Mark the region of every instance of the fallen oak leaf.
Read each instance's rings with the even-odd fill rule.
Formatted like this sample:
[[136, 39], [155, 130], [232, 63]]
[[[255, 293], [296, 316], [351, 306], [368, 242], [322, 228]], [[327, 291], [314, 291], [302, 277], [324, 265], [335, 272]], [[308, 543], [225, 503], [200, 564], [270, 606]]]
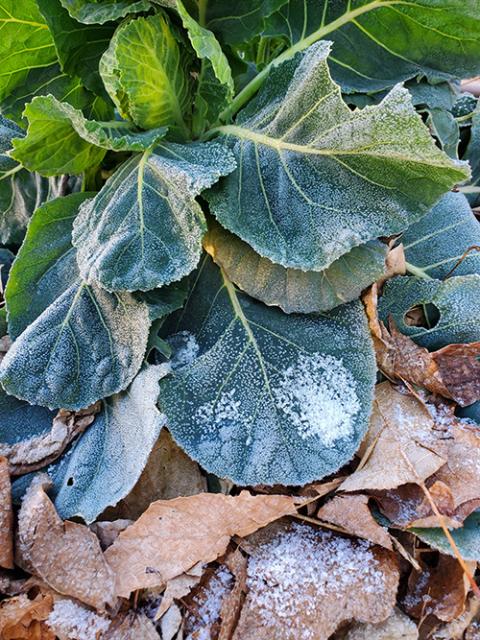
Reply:
[[51, 430], [44, 434], [13, 444], [0, 443], [0, 455], [8, 458], [10, 473], [14, 475], [20, 475], [35, 471], [44, 467], [59, 457], [65, 450], [72, 440], [92, 424], [101, 407], [101, 403], [99, 402], [77, 412], [60, 409], [58, 413], [53, 420]]
[[[185, 572], [199, 562], [211, 562], [224, 553], [232, 536], [245, 536], [283, 516], [296, 514], [295, 499], [289, 496], [254, 496], [245, 491], [234, 497], [220, 494], [205, 493], [163, 501], [154, 502], [138, 520], [120, 534], [112, 546], [106, 550], [105, 556], [116, 577], [116, 594], [127, 598], [132, 591], [143, 588], [166, 585], [169, 580]], [[140, 538], [143, 544], [138, 544]]]
[[351, 535], [362, 538], [391, 550], [392, 550], [392, 542], [388, 530], [381, 526], [373, 517], [368, 506], [368, 496], [364, 495], [338, 495], [329, 501], [318, 510], [317, 517], [320, 519], [340, 526]]
[[104, 557], [97, 537], [84, 525], [68, 521], [62, 521], [45, 491], [51, 482], [46, 474], [40, 474], [32, 482], [24, 496], [18, 518], [17, 563], [43, 580], [58, 593], [73, 597], [86, 604], [101, 610], [115, 602], [114, 591], [114, 576]]
[[7, 459], [0, 456], [0, 567], [8, 569], [12, 569], [14, 565], [13, 562], [13, 517], [11, 493], [11, 485]]

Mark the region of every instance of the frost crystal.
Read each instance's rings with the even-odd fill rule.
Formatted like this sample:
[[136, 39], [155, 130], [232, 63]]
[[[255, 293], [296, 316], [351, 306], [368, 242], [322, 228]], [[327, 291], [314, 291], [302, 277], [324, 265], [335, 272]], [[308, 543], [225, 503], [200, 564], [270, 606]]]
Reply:
[[47, 620], [47, 625], [51, 627], [57, 635], [80, 640], [96, 640], [104, 634], [110, 626], [110, 622], [107, 618], [96, 613], [70, 600], [60, 600], [55, 603], [54, 607]]
[[219, 618], [223, 600], [225, 596], [230, 590], [233, 580], [232, 574], [226, 569], [221, 566], [211, 578], [205, 591], [194, 598], [196, 620], [191, 632], [187, 635], [186, 640], [211, 640], [210, 628]]
[[200, 348], [198, 343], [194, 335], [187, 331], [182, 331], [169, 337], [168, 342], [173, 351], [173, 356], [171, 362], [172, 369], [176, 369], [190, 364], [197, 358]]
[[342, 361], [332, 356], [316, 353], [312, 355], [300, 355], [296, 364], [287, 368], [283, 373], [280, 383], [273, 391], [278, 408], [282, 410], [290, 421], [297, 429], [301, 438], [319, 437], [326, 446], [331, 446], [340, 438], [349, 436], [352, 432], [354, 419], [361, 407], [356, 392], [356, 384], [352, 375], [343, 365]]
[[205, 403], [198, 408], [195, 414], [195, 421], [203, 425], [209, 425], [212, 430], [215, 430], [223, 425], [225, 421], [237, 422], [241, 421], [242, 417], [240, 411], [240, 401], [234, 399], [235, 391], [234, 389], [230, 391], [221, 393], [218, 399]]

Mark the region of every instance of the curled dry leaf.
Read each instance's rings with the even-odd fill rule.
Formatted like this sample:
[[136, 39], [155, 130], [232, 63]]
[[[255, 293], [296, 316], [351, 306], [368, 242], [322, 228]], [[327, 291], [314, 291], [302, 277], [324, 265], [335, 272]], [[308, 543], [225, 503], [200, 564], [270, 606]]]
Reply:
[[392, 550], [392, 544], [390, 536], [387, 529], [378, 524], [371, 514], [368, 504], [368, 497], [364, 495], [343, 495], [335, 497], [320, 508], [317, 514], [317, 518], [340, 526], [347, 532], [352, 535], [362, 538], [391, 550]]
[[0, 607], [0, 639], [5, 640], [56, 640], [54, 635], [48, 628], [45, 623], [52, 609], [53, 599], [50, 595], [44, 595], [40, 592], [33, 600], [29, 599], [27, 595], [23, 594], [4, 601]]
[[18, 519], [18, 543], [17, 547], [18, 563], [33, 574], [41, 578], [51, 587], [59, 593], [73, 597], [100, 610], [104, 609], [106, 604], [114, 604], [114, 576], [103, 555], [98, 539], [86, 526], [68, 521], [62, 521], [44, 490], [50, 485], [48, 476], [42, 474], [33, 480], [24, 497]]
[[[424, 566], [422, 572], [412, 571], [408, 583], [408, 590], [402, 602], [405, 611], [411, 616], [420, 620], [430, 614], [445, 622], [449, 622], [457, 618], [464, 613], [466, 600], [469, 590], [469, 584], [464, 575], [463, 569], [455, 558], [448, 556], [440, 555], [438, 563], [435, 567]], [[467, 565], [473, 574], [477, 563], [469, 562]]]
[[71, 441], [91, 425], [102, 404], [98, 402], [85, 409], [75, 412], [61, 409], [53, 420], [51, 430], [47, 433], [13, 444], [0, 444], [0, 454], [8, 459], [11, 475], [20, 475], [37, 470], [47, 465], [60, 456]]
[[345, 640], [417, 640], [419, 636], [417, 625], [406, 615], [398, 609], [396, 607], [394, 611], [385, 621], [375, 624], [356, 624], [351, 627], [346, 635]]
[[362, 455], [368, 451], [365, 463], [343, 482], [340, 488], [345, 491], [376, 490], [392, 489], [406, 483], [416, 483], [419, 478], [423, 480], [435, 473], [445, 462], [445, 444], [442, 438], [442, 431], [435, 430], [434, 421], [423, 403], [414, 396], [401, 394], [389, 381], [376, 385], [376, 389], [369, 429], [360, 451]]
[[0, 456], [0, 567], [9, 569], [13, 568], [13, 516], [11, 494], [11, 486], [7, 459]]
[[173, 603], [175, 599], [180, 599], [187, 595], [199, 582], [203, 573], [203, 563], [198, 563], [188, 571], [181, 575], [177, 576], [170, 580], [168, 582], [162, 597], [160, 605], [155, 615], [155, 619], [159, 619], [163, 616]]
[[[133, 590], [163, 585], [174, 577], [182, 574], [199, 562], [211, 562], [224, 553], [232, 535], [245, 536], [285, 515], [296, 513], [294, 498], [287, 496], [253, 496], [244, 491], [237, 497], [206, 493], [153, 503], [135, 523], [122, 532], [112, 546], [107, 549], [106, 557], [116, 576], [116, 594], [127, 598]], [[138, 544], [140, 538], [143, 544]]]
[[281, 530], [273, 529], [270, 538], [265, 538], [256, 546], [248, 562], [247, 581], [248, 592], [233, 639], [238, 640], [271, 640], [274, 636], [286, 640], [297, 640], [304, 637], [310, 640], [327, 640], [342, 622], [353, 619], [363, 622], [380, 622], [389, 616], [394, 606], [399, 577], [399, 572], [394, 554], [385, 549], [360, 540], [353, 540], [296, 523]]
[[431, 353], [426, 348], [418, 346], [411, 338], [398, 331], [392, 319], [390, 319], [389, 330], [377, 318], [377, 288], [375, 284], [365, 295], [363, 299], [374, 342], [376, 357], [379, 368], [391, 379], [399, 379], [405, 382], [421, 386], [432, 392], [454, 400], [462, 406], [467, 406], [480, 398], [480, 341], [467, 344], [451, 344], [437, 351]]
[[147, 464], [132, 491], [114, 507], [107, 509], [105, 513], [106, 517], [137, 519], [149, 506], [153, 502], [161, 499], [166, 500], [182, 496], [194, 495], [206, 491], [207, 487], [205, 478], [201, 472], [198, 464], [189, 458], [175, 442], [167, 430], [163, 429], [155, 445], [150, 454]]

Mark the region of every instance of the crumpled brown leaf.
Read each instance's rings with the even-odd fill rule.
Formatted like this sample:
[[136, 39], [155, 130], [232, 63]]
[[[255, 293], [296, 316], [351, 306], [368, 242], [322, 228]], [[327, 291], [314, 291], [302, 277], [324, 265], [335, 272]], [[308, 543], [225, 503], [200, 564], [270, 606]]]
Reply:
[[375, 395], [369, 429], [360, 449], [360, 455], [369, 454], [364, 464], [345, 480], [340, 487], [341, 491], [379, 490], [392, 489], [406, 483], [416, 483], [419, 479], [424, 480], [437, 471], [446, 461], [445, 444], [442, 431], [434, 428], [434, 420], [423, 403], [414, 396], [402, 394], [388, 381], [376, 386]]
[[317, 518], [340, 526], [348, 533], [367, 540], [391, 550], [393, 548], [390, 536], [387, 529], [378, 524], [372, 515], [368, 506], [368, 497], [364, 495], [338, 495], [321, 507], [317, 514]]
[[480, 399], [480, 342], [465, 344], [451, 344], [435, 352], [429, 352], [426, 348], [418, 346], [411, 338], [398, 331], [392, 319], [389, 322], [389, 330], [378, 320], [377, 311], [378, 288], [374, 284], [363, 298], [373, 339], [378, 366], [390, 380], [399, 379], [408, 383], [421, 386], [432, 392], [454, 400], [462, 406], [466, 406]]
[[232, 535], [244, 536], [285, 515], [296, 513], [295, 499], [288, 496], [254, 496], [244, 491], [237, 497], [206, 493], [163, 501], [154, 502], [136, 522], [121, 533], [113, 545], [106, 550], [105, 555], [116, 576], [116, 594], [127, 598], [132, 591], [143, 588], [165, 585], [169, 580], [185, 572], [198, 562], [211, 562], [224, 553]]
[[88, 408], [75, 412], [61, 409], [53, 420], [51, 430], [47, 433], [13, 444], [0, 443], [0, 455], [8, 459], [11, 475], [20, 475], [35, 471], [44, 467], [60, 456], [71, 441], [91, 425], [102, 404], [98, 402]]
[[356, 624], [350, 628], [344, 640], [418, 640], [419, 635], [417, 625], [406, 615], [397, 608], [396, 608], [391, 616], [384, 621], [376, 624]]
[[295, 523], [281, 530], [273, 527], [271, 537], [262, 536], [263, 541], [254, 548], [248, 563], [247, 594], [233, 640], [271, 640], [276, 637], [285, 640], [298, 640], [307, 628], [309, 640], [327, 640], [342, 622], [353, 619], [366, 623], [384, 621], [391, 613], [395, 603], [399, 574], [396, 558], [392, 552], [367, 542], [348, 538]]
[[47, 627], [44, 623], [52, 609], [53, 599], [50, 595], [44, 595], [40, 593], [32, 600], [24, 594], [11, 598], [2, 602], [0, 606], [0, 637], [3, 640], [55, 640], [55, 636]]
[[178, 497], [198, 494], [207, 490], [206, 480], [197, 463], [190, 459], [176, 443], [166, 429], [162, 429], [160, 436], [150, 454], [147, 464], [132, 491], [114, 507], [107, 509], [104, 514], [107, 519], [123, 518], [135, 520], [147, 509], [152, 502], [162, 499], [166, 500]]
[[56, 512], [53, 504], [45, 492], [51, 482], [46, 474], [41, 474], [33, 480], [24, 497], [18, 518], [17, 563], [31, 573], [39, 577], [59, 593], [73, 597], [102, 611], [106, 604], [114, 604], [114, 576], [103, 555], [98, 539], [86, 526], [68, 521], [63, 522]]
[[9, 569], [13, 568], [13, 516], [11, 494], [11, 485], [8, 467], [8, 462], [6, 458], [0, 456], [0, 567]]
[[[440, 555], [438, 563], [435, 567], [425, 565], [422, 572], [412, 571], [408, 583], [408, 591], [402, 602], [403, 607], [408, 614], [417, 619], [421, 619], [428, 615], [433, 615], [445, 622], [449, 622], [459, 617], [465, 610], [466, 599], [469, 592], [469, 584], [464, 575], [463, 569], [455, 558], [444, 555]], [[474, 574], [476, 563], [468, 562], [467, 565]]]
[[163, 616], [173, 603], [175, 599], [180, 599], [187, 595], [200, 581], [202, 577], [204, 569], [203, 564], [199, 562], [186, 572], [169, 580], [164, 591], [160, 605], [155, 615], [155, 619], [159, 619]]

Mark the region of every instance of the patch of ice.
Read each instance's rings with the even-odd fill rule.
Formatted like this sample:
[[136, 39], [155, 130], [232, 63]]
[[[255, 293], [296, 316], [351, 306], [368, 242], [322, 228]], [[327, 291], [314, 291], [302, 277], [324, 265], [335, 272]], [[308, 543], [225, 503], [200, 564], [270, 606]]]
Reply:
[[353, 432], [353, 421], [361, 407], [356, 391], [356, 383], [352, 375], [343, 365], [342, 360], [329, 355], [316, 353], [311, 355], [300, 355], [295, 365], [288, 367], [282, 374], [280, 382], [273, 390], [278, 408], [282, 410], [288, 419], [297, 429], [302, 440], [312, 437], [318, 437], [325, 446], [331, 446], [340, 438], [348, 437]]
[[200, 347], [194, 335], [187, 331], [182, 331], [169, 337], [167, 341], [172, 348], [173, 354], [170, 364], [173, 370], [190, 364], [196, 359], [199, 353]]

